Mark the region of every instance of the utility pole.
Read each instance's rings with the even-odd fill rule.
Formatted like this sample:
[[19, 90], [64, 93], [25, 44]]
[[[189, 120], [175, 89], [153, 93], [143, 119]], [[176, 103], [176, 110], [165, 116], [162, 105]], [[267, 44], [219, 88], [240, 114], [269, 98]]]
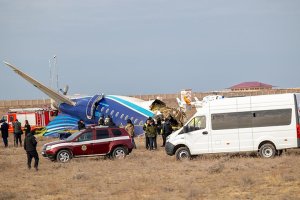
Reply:
[[59, 84], [58, 79], [59, 81], [58, 72], [57, 61], [57, 57], [55, 54], [50, 60], [49, 58], [49, 63], [50, 79], [50, 83], [49, 83], [51, 88], [54, 89], [55, 85], [55, 78], [56, 80], [56, 90], [59, 91]]
[[59, 87], [58, 80], [59, 80], [58, 77], [58, 68], [56, 64], [57, 62], [57, 58], [55, 54], [53, 57], [54, 62], [54, 66], [56, 74], [56, 87], [57, 91], [59, 91]]
[[52, 78], [52, 72], [51, 59], [49, 59], [49, 73], [50, 71], [49, 84], [50, 88], [52, 88], [52, 81], [53, 83]]

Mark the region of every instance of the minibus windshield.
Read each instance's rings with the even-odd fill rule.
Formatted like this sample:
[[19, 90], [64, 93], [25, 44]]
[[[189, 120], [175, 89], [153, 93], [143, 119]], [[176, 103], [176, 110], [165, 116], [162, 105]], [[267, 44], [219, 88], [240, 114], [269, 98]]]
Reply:
[[296, 94], [295, 97], [296, 95], [296, 107], [298, 114], [298, 124], [300, 124], [300, 94]]

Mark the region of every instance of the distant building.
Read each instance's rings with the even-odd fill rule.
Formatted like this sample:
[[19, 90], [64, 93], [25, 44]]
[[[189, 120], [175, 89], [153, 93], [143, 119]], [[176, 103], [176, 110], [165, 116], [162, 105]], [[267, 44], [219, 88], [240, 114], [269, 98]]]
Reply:
[[231, 87], [228, 89], [231, 89], [231, 91], [247, 91], [262, 90], [271, 89], [274, 87], [271, 85], [259, 82], [244, 82], [239, 84], [238, 84]]

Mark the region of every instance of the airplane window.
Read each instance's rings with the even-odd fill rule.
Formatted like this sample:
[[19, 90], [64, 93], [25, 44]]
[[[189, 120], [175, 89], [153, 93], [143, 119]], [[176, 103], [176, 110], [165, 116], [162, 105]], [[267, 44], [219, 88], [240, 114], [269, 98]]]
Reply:
[[122, 120], [124, 116], [124, 115], [123, 113], [120, 117]]
[[118, 111], [115, 116], [118, 117], [119, 113]]
[[103, 112], [105, 108], [103, 106], [100, 111]]
[[109, 111], [109, 108], [107, 108], [106, 113], [110, 112]]
[[130, 116], [126, 115], [125, 119], [126, 121], [129, 117]]
[[133, 123], [134, 118], [135, 117], [131, 117], [130, 119]]
[[114, 111], [113, 109], [110, 114], [113, 118]]
[[137, 124], [138, 120], [139, 119], [135, 119], [134, 122], [134, 124]]
[[142, 126], [144, 123], [142, 119], [139, 124], [140, 125]]

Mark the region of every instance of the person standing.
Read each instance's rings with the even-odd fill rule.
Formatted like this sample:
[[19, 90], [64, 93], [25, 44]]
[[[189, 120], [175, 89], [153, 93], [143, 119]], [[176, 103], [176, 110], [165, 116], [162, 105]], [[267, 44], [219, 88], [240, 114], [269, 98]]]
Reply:
[[150, 124], [150, 122], [152, 119], [153, 118], [149, 117], [143, 127], [143, 129], [145, 132], [145, 145], [146, 149], [149, 149], [150, 144], [149, 141], [149, 137], [146, 135], [148, 135], [147, 132], [147, 128]]
[[1, 131], [3, 140], [5, 147], [8, 147], [8, 131], [9, 127], [5, 120], [4, 120], [1, 126]]
[[155, 123], [157, 133], [154, 139], [154, 148], [157, 149], [157, 136], [161, 134], [162, 124], [161, 120], [159, 117], [156, 121], [156, 125]]
[[84, 121], [81, 119], [78, 121], [78, 130], [81, 130], [86, 128], [85, 125]]
[[22, 145], [22, 140], [21, 136], [23, 133], [22, 129], [21, 128], [21, 123], [17, 120], [19, 119], [15, 119], [15, 122], [13, 122], [14, 138], [14, 146], [17, 146], [18, 148], [18, 144], [19, 142], [21, 147]]
[[162, 128], [164, 123], [164, 119], [158, 118], [157, 121], [157, 135], [161, 135], [163, 139], [162, 132]]
[[162, 127], [162, 131], [163, 145], [160, 147], [164, 147], [166, 142], [166, 138], [173, 132], [173, 129], [169, 118], [168, 117]]
[[104, 115], [102, 114], [99, 119], [98, 122], [99, 127], [100, 126], [104, 126]]
[[156, 133], [153, 139], [153, 148], [156, 149], [157, 149], [157, 124], [156, 124], [154, 119], [152, 119], [152, 124], [155, 128]]
[[146, 132], [147, 136], [149, 139], [149, 150], [154, 150], [154, 140], [156, 136], [156, 130], [157, 132], [156, 127], [154, 123], [154, 120], [150, 120], [150, 124], [146, 127]]
[[116, 127], [116, 126], [112, 119], [110, 115], [109, 115], [105, 118], [104, 123], [104, 125], [110, 127]]
[[134, 126], [131, 120], [129, 119], [127, 119], [127, 124], [125, 128], [125, 129], [131, 137], [132, 143], [133, 144], [135, 149], [136, 149], [136, 145], [134, 139]]
[[34, 166], [35, 170], [38, 171], [38, 169], [39, 157], [36, 149], [37, 145], [37, 143], [36, 139], [34, 135], [34, 134], [33, 130], [32, 132], [28, 133], [25, 138], [24, 143], [24, 148], [27, 154], [27, 161], [28, 169], [31, 169], [31, 163], [33, 157], [35, 159]]
[[31, 132], [31, 127], [28, 121], [29, 120], [25, 120], [25, 125], [24, 127], [25, 135], [26, 138], [27, 134]]

